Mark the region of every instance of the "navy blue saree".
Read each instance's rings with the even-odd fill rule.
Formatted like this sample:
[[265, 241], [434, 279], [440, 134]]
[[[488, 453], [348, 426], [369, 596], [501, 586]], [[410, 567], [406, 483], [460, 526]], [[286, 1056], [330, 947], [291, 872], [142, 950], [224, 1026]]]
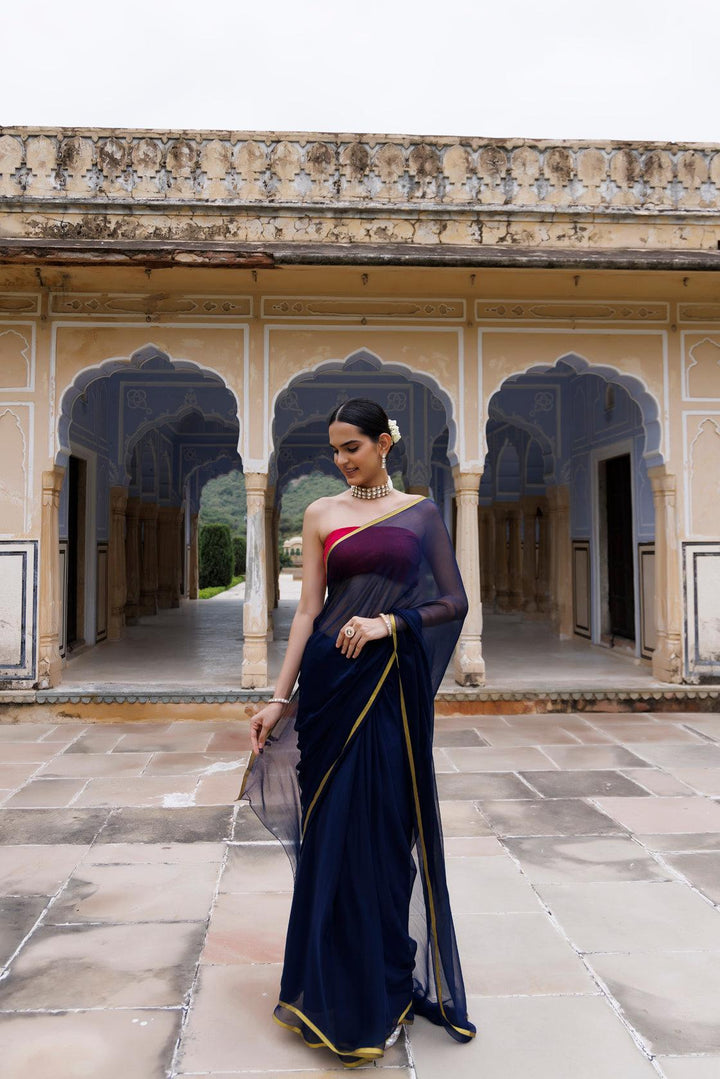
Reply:
[[[433, 700], [459, 635], [468, 605], [449, 536], [434, 502], [421, 498], [358, 528], [336, 530], [326, 542], [327, 598], [303, 653], [298, 690], [274, 730], [261, 757], [252, 759], [240, 797], [247, 798], [262, 822], [282, 841], [294, 867], [295, 885], [276, 1020], [296, 1032], [312, 1047], [328, 1047], [349, 1067], [381, 1057], [385, 1041], [397, 1025], [420, 1015], [443, 1027], [456, 1041], [469, 1041], [476, 1031], [467, 1018], [465, 994], [448, 896], [432, 754]], [[349, 660], [334, 646], [339, 630], [352, 615], [375, 617], [382, 611], [391, 615], [393, 636], [366, 644], [357, 659]]]

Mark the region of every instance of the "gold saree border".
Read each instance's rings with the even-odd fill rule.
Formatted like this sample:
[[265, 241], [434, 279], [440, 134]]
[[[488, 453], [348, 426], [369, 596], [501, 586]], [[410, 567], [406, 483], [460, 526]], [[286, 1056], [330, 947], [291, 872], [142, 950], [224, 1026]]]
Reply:
[[311, 814], [327, 782], [373, 704], [389, 673], [395, 661], [395, 653], [394, 650], [377, 683], [365, 705], [355, 721], [338, 756], [333, 762], [321, 781], [306, 812], [301, 831], [301, 839], [304, 838]]
[[[426, 496], [419, 496], [411, 502], [354, 528], [353, 531], [335, 541], [328, 550], [325, 560], [326, 566], [330, 555], [337, 545], [359, 532], [408, 510], [419, 503], [426, 500]], [[366, 707], [356, 721], [344, 745], [340, 755], [341, 756], [355, 732], [358, 724], [362, 721], [368, 708], [370, 707], [389, 672], [388, 668], [377, 685]], [[242, 780], [240, 791], [235, 801], [242, 800], [251, 773], [256, 760], [256, 755], [252, 752]], [[336, 761], [323, 779], [307, 812], [302, 829], [302, 836], [304, 836], [306, 826], [312, 809], [319, 794], [337, 763]]]
[[[353, 1068], [383, 1057], [385, 1051], [385, 1047], [361, 1047], [348, 1052], [338, 1049], [324, 1033], [298, 1008], [279, 999], [278, 1005], [294, 1014], [311, 1030], [322, 1040], [318, 1042], [311, 1042], [307, 1040], [301, 1028], [287, 1023], [280, 1019], [273, 1012], [273, 1019], [279, 1025], [298, 1034], [306, 1045], [311, 1048], [327, 1048], [340, 1057], [344, 1067]], [[412, 999], [399, 1017], [393, 1028], [407, 1022], [406, 1018], [412, 1006]], [[346, 1063], [342, 1058], [360, 1056], [360, 1060], [353, 1062]]]
[[424, 834], [414, 758], [408, 720], [397, 649], [397, 626], [395, 616], [390, 614], [393, 634], [393, 658], [398, 664], [398, 680], [401, 712], [412, 785], [418, 831], [418, 840], [421, 845], [423, 873], [426, 885], [433, 942], [435, 982], [439, 1008], [446, 1023], [459, 1033], [471, 1038], [475, 1036], [474, 1032], [456, 1025], [449, 1020], [444, 1008], [440, 973], [441, 965], [436, 916], [432, 887], [429, 874], [427, 851]]
[[399, 507], [364, 524], [353, 528], [353, 531], [336, 540], [330, 547], [325, 558], [325, 562], [327, 563], [332, 552], [337, 546], [345, 540], [370, 527], [406, 511], [416, 505], [420, 502], [426, 500], [426, 496], [420, 496], [410, 503]]

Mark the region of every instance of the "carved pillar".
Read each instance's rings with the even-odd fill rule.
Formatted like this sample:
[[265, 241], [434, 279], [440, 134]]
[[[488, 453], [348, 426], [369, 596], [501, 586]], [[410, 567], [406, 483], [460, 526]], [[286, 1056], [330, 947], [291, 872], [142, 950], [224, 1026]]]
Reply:
[[278, 607], [280, 600], [280, 571], [281, 573], [279, 546], [280, 534], [280, 507], [277, 503], [274, 508], [273, 521], [272, 544], [274, 575], [273, 574], [274, 590], [274, 607]]
[[508, 506], [504, 503], [495, 503], [493, 507], [494, 514], [495, 556], [495, 592], [496, 610], [506, 612], [510, 610], [509, 597], [509, 566], [508, 533]]
[[158, 568], [157, 529], [158, 509], [157, 503], [147, 502], [141, 502], [140, 517], [142, 524], [142, 549], [140, 599], [140, 615], [153, 615], [157, 614]]
[[175, 582], [173, 594], [172, 607], [180, 607], [180, 598], [183, 592], [184, 573], [185, 539], [185, 521], [184, 510], [180, 507], [178, 511], [175, 533]]
[[59, 653], [60, 621], [62, 606], [60, 593], [59, 550], [59, 514], [60, 494], [65, 474], [65, 467], [55, 466], [42, 474], [39, 603], [38, 618], [39, 622], [38, 685], [41, 689], [59, 684], [62, 666], [62, 660]]
[[128, 496], [128, 489], [120, 486], [110, 487], [110, 524], [108, 548], [108, 575], [110, 606], [108, 625], [108, 640], [119, 640], [122, 636], [125, 623], [125, 607], [127, 596], [125, 555], [126, 539], [126, 507]]
[[533, 613], [538, 609], [536, 597], [537, 589], [537, 559], [536, 536], [536, 511], [537, 507], [535, 499], [524, 499], [523, 504], [522, 577], [522, 610], [527, 613]]
[[570, 532], [570, 491], [567, 485], [548, 487], [547, 494], [551, 524], [550, 534], [551, 552], [551, 617], [554, 629], [562, 639], [572, 637], [572, 562]]
[[513, 503], [508, 509], [508, 606], [511, 611], [522, 610], [523, 590], [522, 559], [522, 542], [521, 531], [522, 511], [519, 503]]
[[455, 680], [461, 685], [483, 685], [485, 681], [485, 666], [482, 654], [482, 608], [480, 582], [480, 557], [478, 527], [478, 495], [481, 472], [462, 472], [458, 469], [453, 471], [455, 483], [455, 495], [457, 508], [456, 539], [457, 559], [467, 594], [469, 609], [455, 654]]
[[543, 498], [543, 503], [539, 508], [537, 515], [538, 545], [536, 592], [536, 608], [538, 612], [547, 613], [551, 608], [550, 591], [550, 560], [551, 548], [549, 531], [549, 521], [547, 501]]
[[656, 645], [652, 660], [653, 675], [660, 680], [675, 683], [682, 682], [682, 630], [683, 612], [678, 551], [679, 547], [677, 524], [676, 491], [676, 476], [668, 472], [665, 465], [648, 468], [653, 494], [655, 517], [655, 587]]
[[255, 688], [267, 685], [267, 645], [268, 611], [266, 577], [265, 493], [267, 485], [267, 475], [263, 473], [246, 473], [247, 515], [247, 554], [245, 592], [245, 600], [243, 606], [243, 634], [242, 687]]
[[157, 523], [157, 604], [159, 609], [166, 609], [179, 606], [179, 595], [177, 589], [178, 525], [180, 513], [179, 506], [163, 506], [158, 508]]
[[199, 514], [195, 513], [190, 516], [190, 531], [189, 554], [188, 579], [188, 597], [192, 600], [197, 600], [198, 596], [199, 571], [198, 554], [198, 526]]
[[495, 601], [495, 577], [494, 573], [495, 561], [494, 534], [494, 514], [491, 506], [483, 506], [478, 509], [480, 548], [481, 582], [481, 592], [482, 602], [486, 607]]
[[140, 613], [140, 549], [140, 521], [139, 517], [141, 504], [140, 498], [128, 498], [126, 506], [126, 536], [125, 549], [126, 571], [126, 586], [127, 596], [125, 608], [125, 623], [129, 625], [136, 624]]
[[[275, 537], [274, 520], [274, 504], [275, 490], [274, 486], [268, 486], [265, 501], [265, 526], [266, 548], [266, 592], [268, 612], [272, 611], [275, 606], [275, 557], [273, 549]], [[272, 621], [268, 620], [271, 634], [272, 632]]]

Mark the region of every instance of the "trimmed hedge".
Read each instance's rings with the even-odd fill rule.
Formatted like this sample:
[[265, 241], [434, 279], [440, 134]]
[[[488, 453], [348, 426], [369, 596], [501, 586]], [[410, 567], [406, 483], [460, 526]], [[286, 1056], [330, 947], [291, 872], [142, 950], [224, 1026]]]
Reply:
[[216, 587], [228, 588], [233, 578], [234, 559], [233, 544], [229, 526], [225, 524], [212, 524], [201, 527], [199, 539], [199, 588]]
[[238, 536], [234, 536], [232, 542], [233, 546], [234, 568], [234, 576], [246, 574], [246, 542], [244, 537]]

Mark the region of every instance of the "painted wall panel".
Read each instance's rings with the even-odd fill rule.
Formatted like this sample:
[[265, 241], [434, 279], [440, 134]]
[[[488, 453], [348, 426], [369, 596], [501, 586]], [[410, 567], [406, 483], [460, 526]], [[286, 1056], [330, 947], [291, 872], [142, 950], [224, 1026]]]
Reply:
[[700, 543], [688, 542], [683, 545], [684, 555], [684, 582], [687, 611], [686, 660], [687, 677], [689, 681], [698, 682], [717, 679], [720, 675], [720, 542]]
[[0, 541], [0, 685], [9, 686], [16, 682], [22, 684], [35, 679], [37, 629], [36, 619], [38, 570], [37, 551], [37, 541]]

